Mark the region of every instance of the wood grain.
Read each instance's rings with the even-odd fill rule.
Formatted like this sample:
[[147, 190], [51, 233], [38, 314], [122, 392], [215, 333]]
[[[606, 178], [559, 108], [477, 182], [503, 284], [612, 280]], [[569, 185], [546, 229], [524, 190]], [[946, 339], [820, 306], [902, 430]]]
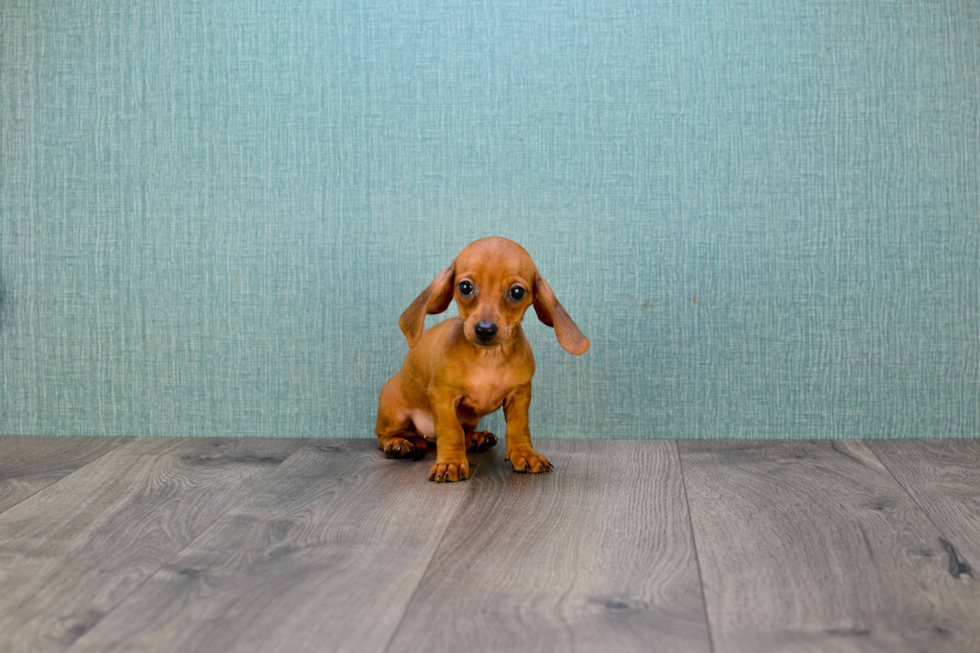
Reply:
[[422, 580], [390, 645], [391, 651], [709, 651], [709, 639], [677, 455], [673, 443], [662, 441], [548, 441], [535, 444], [556, 465], [557, 471], [547, 475], [515, 475], [498, 454], [472, 482], [472, 488]]
[[0, 440], [0, 513], [90, 462], [129, 441], [132, 438], [108, 437], [2, 436]]
[[[307, 444], [275, 472], [250, 504], [233, 508], [72, 647], [71, 653], [87, 651], [285, 651], [381, 651], [385, 647], [444, 532], [472, 483], [435, 484], [426, 480], [429, 463], [384, 459], [375, 440], [327, 441]], [[471, 457], [471, 469], [479, 476], [477, 457]]]
[[211, 523], [303, 443], [286, 439], [206, 439], [140, 438], [123, 445], [0, 514], [0, 651], [56, 651], [65, 649]]
[[945, 439], [941, 440], [909, 440], [867, 441], [868, 446], [923, 509], [946, 537], [949, 546], [944, 546], [949, 566], [980, 581], [980, 480], [980, 440]]
[[717, 652], [814, 651], [980, 651], [980, 586], [969, 577], [950, 574], [938, 530], [864, 444], [858, 441], [684, 441], [680, 446], [709, 619]]

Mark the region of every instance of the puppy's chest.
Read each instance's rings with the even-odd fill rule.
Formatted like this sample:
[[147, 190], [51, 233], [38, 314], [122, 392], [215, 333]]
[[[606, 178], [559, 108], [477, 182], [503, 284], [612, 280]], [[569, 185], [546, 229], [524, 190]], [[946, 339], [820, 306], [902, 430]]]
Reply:
[[516, 387], [530, 381], [521, 375], [505, 370], [481, 369], [470, 372], [467, 380], [463, 387], [464, 397], [460, 406], [481, 415], [495, 411], [501, 406], [506, 396]]

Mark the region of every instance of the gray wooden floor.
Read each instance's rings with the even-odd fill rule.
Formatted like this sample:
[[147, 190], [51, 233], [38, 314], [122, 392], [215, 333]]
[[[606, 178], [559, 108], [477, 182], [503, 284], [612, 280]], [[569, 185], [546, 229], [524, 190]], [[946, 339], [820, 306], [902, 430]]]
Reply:
[[549, 475], [515, 475], [498, 450], [471, 456], [471, 481], [441, 485], [426, 481], [429, 463], [386, 460], [371, 440], [349, 440], [0, 437], [0, 651], [641, 651], [980, 651], [980, 586], [972, 565], [980, 565], [980, 441], [546, 441], [538, 444], [557, 469]]

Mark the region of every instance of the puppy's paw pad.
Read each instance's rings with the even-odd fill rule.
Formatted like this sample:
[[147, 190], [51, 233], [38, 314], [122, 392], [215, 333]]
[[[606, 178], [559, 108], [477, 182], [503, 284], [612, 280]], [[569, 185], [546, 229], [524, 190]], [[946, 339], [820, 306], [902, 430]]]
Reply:
[[430, 468], [429, 481], [442, 482], [453, 482], [465, 480], [469, 477], [469, 468], [466, 462], [457, 463], [453, 462], [437, 462]]
[[512, 452], [507, 455], [506, 459], [510, 461], [515, 472], [522, 473], [544, 473], [552, 471], [554, 467], [545, 457], [537, 453], [533, 451], [524, 451]]
[[479, 451], [484, 451], [491, 448], [497, 444], [497, 439], [495, 435], [487, 430], [480, 432], [470, 432], [466, 434], [466, 444], [467, 450], [472, 452]]

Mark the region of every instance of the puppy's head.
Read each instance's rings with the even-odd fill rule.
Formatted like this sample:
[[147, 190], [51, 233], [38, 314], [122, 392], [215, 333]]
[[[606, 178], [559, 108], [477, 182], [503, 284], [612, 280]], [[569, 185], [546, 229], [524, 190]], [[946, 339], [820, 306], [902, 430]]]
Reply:
[[590, 344], [559, 303], [547, 282], [538, 273], [528, 253], [518, 244], [505, 238], [493, 237], [475, 241], [466, 247], [458, 256], [402, 314], [399, 324], [411, 347], [417, 343], [422, 334], [425, 314], [443, 313], [454, 298], [458, 304], [465, 337], [476, 346], [489, 349], [512, 340], [527, 308], [533, 305], [540, 321], [555, 328], [557, 338], [564, 349], [576, 355], [584, 354]]

